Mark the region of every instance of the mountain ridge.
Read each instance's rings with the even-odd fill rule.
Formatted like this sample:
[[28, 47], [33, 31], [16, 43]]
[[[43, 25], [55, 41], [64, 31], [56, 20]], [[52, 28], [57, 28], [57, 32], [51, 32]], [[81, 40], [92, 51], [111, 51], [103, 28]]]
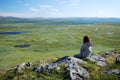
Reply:
[[41, 20], [49, 20], [62, 21], [76, 22], [91, 22], [89, 23], [94, 22], [120, 22], [120, 18], [112, 18], [114, 17], [109, 18], [97, 17], [69, 17], [55, 18], [51, 18], [37, 17], [26, 18], [16, 17], [6, 17], [0, 16], [0, 20], [7, 20], [12, 21], [16, 21], [27, 20], [25, 21], [34, 20], [38, 21]]

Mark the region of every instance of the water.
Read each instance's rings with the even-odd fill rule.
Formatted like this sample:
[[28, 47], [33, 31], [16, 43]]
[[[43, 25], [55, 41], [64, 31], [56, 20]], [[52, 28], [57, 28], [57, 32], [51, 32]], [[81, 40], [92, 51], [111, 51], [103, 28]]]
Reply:
[[9, 34], [13, 35], [17, 34], [21, 34], [23, 32], [0, 32], [0, 34]]
[[32, 32], [30, 31], [20, 32], [14, 31], [10, 31], [12, 32], [0, 32], [1, 36], [3, 34], [13, 35], [22, 34], [30, 34]]
[[105, 34], [109, 34], [110, 35], [115, 33], [113, 32], [108, 32]]
[[19, 45], [15, 45], [14, 47], [18, 48], [22, 48], [29, 47], [32, 45], [30, 44], [23, 44]]

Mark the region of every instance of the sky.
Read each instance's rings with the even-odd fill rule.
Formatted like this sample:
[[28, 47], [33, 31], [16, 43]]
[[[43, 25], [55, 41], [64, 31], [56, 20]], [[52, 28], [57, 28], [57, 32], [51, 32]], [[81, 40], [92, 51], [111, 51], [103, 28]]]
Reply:
[[115, 17], [120, 18], [120, 0], [0, 0], [0, 16], [5, 16], [22, 17], [46, 17], [44, 18], [51, 17], [56, 17], [54, 18], [59, 17]]

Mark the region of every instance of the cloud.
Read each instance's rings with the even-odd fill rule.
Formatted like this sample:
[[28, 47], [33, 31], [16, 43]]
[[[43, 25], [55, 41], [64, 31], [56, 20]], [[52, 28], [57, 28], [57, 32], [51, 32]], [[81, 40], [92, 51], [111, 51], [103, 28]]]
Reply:
[[41, 8], [46, 10], [47, 7], [47, 10], [57, 12], [60, 10], [58, 9], [57, 9], [50, 5], [40, 5], [40, 9]]
[[109, 10], [101, 9], [99, 10], [97, 10], [94, 15], [94, 16], [101, 17], [120, 17], [119, 13], [114, 12]]
[[81, 0], [65, 0], [61, 3], [64, 5], [69, 6], [76, 6], [80, 5]]
[[52, 6], [50, 5], [40, 5], [40, 8], [52, 8]]
[[25, 6], [30, 6], [30, 4], [26, 3]]
[[50, 14], [60, 14], [60, 13], [59, 9], [52, 8]]
[[5, 17], [9, 16], [16, 17], [27, 17], [25, 18], [30, 17], [35, 17], [35, 15], [25, 13], [21, 13], [9, 12], [0, 12], [0, 16], [4, 16]]
[[58, 9], [52, 8], [51, 10], [55, 12], [58, 12], [60, 10]]
[[71, 2], [71, 6], [78, 6], [79, 5], [81, 0], [71, 0], [72, 4]]
[[50, 15], [52, 15], [52, 17], [58, 17], [59, 15], [59, 17], [64, 15], [59, 11], [61, 10], [54, 8], [52, 8], [50, 12]]
[[54, 6], [48, 5], [40, 5], [40, 9], [41, 7], [44, 13], [45, 10], [45, 12], [49, 12], [46, 14], [51, 13], [49, 14], [55, 15], [59, 15], [60, 14], [60, 10], [56, 8], [52, 7]]
[[30, 10], [34, 12], [38, 12], [39, 10], [36, 8], [30, 8]]

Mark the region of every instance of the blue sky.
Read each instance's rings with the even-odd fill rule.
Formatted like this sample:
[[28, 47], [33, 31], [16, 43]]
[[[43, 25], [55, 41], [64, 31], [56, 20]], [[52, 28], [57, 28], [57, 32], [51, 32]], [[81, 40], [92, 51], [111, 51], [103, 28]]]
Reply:
[[0, 16], [6, 16], [23, 17], [119, 17], [120, 19], [120, 0], [0, 0]]

